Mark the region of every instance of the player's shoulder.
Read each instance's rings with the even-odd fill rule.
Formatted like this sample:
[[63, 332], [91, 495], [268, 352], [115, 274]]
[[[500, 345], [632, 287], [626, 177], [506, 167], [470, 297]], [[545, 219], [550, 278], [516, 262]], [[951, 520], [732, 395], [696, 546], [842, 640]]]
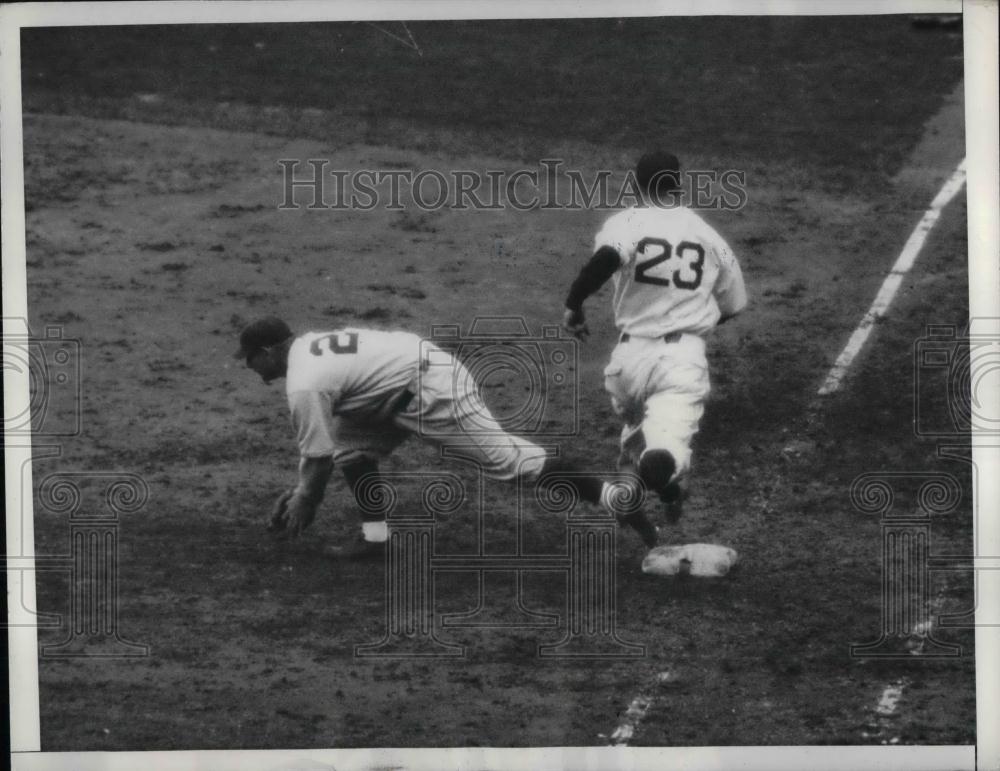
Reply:
[[732, 253], [727, 241], [713, 223], [708, 220], [702, 213], [688, 208], [690, 214], [692, 227], [698, 231], [703, 241], [708, 242], [721, 253]]
[[604, 221], [603, 228], [605, 230], [623, 227], [634, 221], [642, 210], [641, 207], [631, 206], [630, 207], [618, 210], [610, 214]]
[[309, 331], [298, 336], [293, 342], [289, 350], [286, 377], [286, 391], [289, 395], [295, 392], [328, 391], [336, 389], [344, 374], [346, 362], [340, 357], [326, 355], [339, 341], [338, 335], [344, 334], [343, 329], [330, 331]]
[[643, 219], [658, 223], [668, 223], [672, 225], [686, 225], [698, 219], [697, 214], [687, 206], [677, 204], [675, 205], [651, 205], [640, 209]]
[[640, 235], [646, 216], [645, 210], [641, 207], [633, 206], [616, 212], [608, 217], [605, 221], [595, 240], [595, 246], [605, 245], [612, 245], [622, 253], [627, 252]]
[[316, 341], [323, 337], [323, 333], [310, 331], [297, 336], [290, 346], [288, 354], [288, 373], [286, 381], [290, 386], [294, 381], [297, 385], [299, 379], [314, 368], [318, 357], [311, 354], [311, 349]]
[[320, 333], [310, 331], [298, 335], [293, 341], [289, 349], [289, 359], [292, 360], [301, 354], [303, 350], [307, 350], [312, 341], [319, 337]]
[[365, 338], [378, 341], [381, 344], [404, 343], [410, 343], [421, 340], [420, 336], [407, 330], [388, 328], [384, 329], [362, 328], [349, 327], [344, 330], [346, 332], [353, 332]]
[[289, 373], [301, 374], [307, 376], [324, 368], [325, 358], [320, 354], [331, 346], [330, 340], [334, 340], [347, 333], [344, 328], [327, 330], [314, 330], [305, 332], [297, 336], [291, 345], [288, 353]]
[[335, 333], [335, 331], [307, 331], [297, 336], [290, 347], [289, 354], [290, 360], [307, 354], [312, 346], [316, 341]]

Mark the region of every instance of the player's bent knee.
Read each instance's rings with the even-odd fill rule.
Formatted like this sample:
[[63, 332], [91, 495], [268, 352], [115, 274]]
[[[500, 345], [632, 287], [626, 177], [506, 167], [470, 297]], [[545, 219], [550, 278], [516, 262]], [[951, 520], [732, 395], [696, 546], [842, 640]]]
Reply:
[[341, 462], [340, 465], [342, 474], [352, 489], [361, 478], [369, 474], [377, 473], [379, 469], [378, 461], [373, 458], [359, 455], [351, 458], [349, 462]]
[[361, 516], [364, 521], [379, 521], [384, 520], [387, 514], [386, 508], [393, 496], [385, 495], [385, 480], [380, 476], [378, 463], [373, 458], [359, 458], [348, 464], [340, 466], [345, 480], [360, 510]]
[[663, 492], [669, 485], [677, 469], [675, 459], [669, 451], [661, 449], [647, 449], [641, 455], [638, 466], [638, 470], [640, 478], [646, 487], [657, 492]]

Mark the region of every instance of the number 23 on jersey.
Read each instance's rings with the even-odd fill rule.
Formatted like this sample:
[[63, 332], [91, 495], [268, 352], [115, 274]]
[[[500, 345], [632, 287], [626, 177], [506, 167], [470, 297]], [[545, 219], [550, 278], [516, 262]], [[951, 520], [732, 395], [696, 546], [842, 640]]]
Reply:
[[[636, 282], [662, 286], [675, 286], [681, 289], [696, 290], [702, 283], [705, 254], [705, 249], [701, 244], [684, 240], [675, 247], [664, 239], [647, 237], [640, 240], [637, 246], [637, 254], [644, 256], [651, 251], [654, 255], [636, 263], [634, 278]], [[651, 270], [670, 259], [676, 254], [682, 261], [681, 267], [666, 275], [652, 275]]]

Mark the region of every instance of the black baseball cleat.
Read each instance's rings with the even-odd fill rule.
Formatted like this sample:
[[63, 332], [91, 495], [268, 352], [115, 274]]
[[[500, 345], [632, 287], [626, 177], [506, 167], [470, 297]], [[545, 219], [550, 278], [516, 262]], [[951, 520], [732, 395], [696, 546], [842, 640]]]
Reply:
[[658, 530], [642, 511], [636, 511], [620, 517], [619, 522], [632, 528], [636, 531], [647, 547], [651, 549], [658, 544]]
[[677, 523], [683, 515], [683, 505], [688, 496], [688, 491], [686, 486], [674, 481], [660, 495], [660, 499], [664, 506], [664, 515], [667, 522], [672, 525]]
[[387, 542], [373, 542], [365, 540], [361, 535], [344, 546], [329, 546], [324, 551], [324, 555], [343, 560], [366, 560], [381, 559], [385, 554]]

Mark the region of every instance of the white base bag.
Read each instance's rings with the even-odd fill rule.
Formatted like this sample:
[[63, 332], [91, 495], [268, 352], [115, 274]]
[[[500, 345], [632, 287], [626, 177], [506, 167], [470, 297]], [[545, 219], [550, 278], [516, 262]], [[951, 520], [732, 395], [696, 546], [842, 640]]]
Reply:
[[648, 552], [642, 563], [642, 571], [651, 575], [665, 576], [688, 575], [698, 577], [724, 577], [736, 563], [738, 559], [737, 553], [731, 548], [713, 544], [698, 543], [693, 544], [655, 547]]

